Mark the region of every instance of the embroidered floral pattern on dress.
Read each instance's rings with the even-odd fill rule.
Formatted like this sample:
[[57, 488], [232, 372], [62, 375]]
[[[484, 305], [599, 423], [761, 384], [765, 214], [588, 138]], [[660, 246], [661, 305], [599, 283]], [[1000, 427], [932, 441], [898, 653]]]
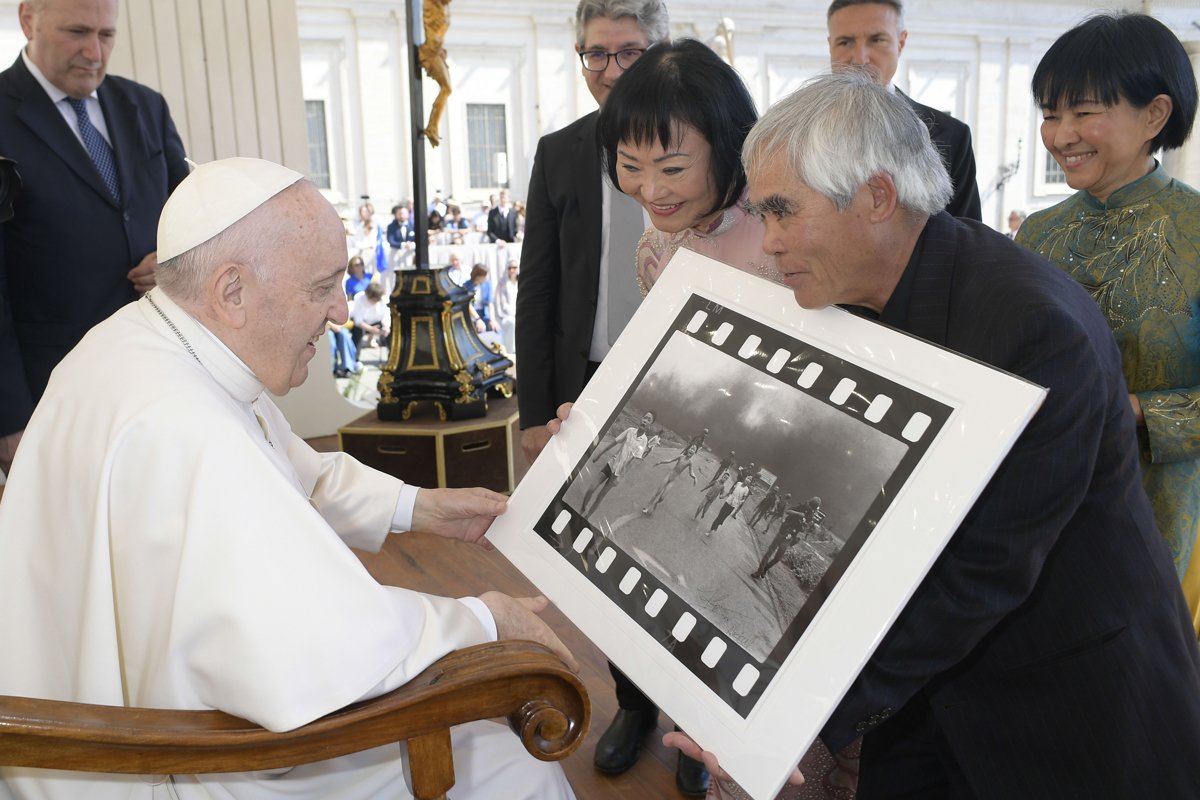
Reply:
[[1200, 585], [1188, 573], [1200, 529], [1200, 192], [1171, 178], [1158, 165], [1149, 174], [1113, 192], [1103, 204], [1082, 190], [1056, 206], [1031, 215], [1021, 227], [1015, 240], [1045, 257], [1076, 279], [1095, 299], [1110, 323], [1121, 355], [1128, 391], [1135, 394], [1146, 421], [1138, 436], [1144, 483], [1160, 530], [1169, 545], [1200, 634]]
[[1175, 265], [1176, 254], [1166, 235], [1167, 219], [1155, 212], [1147, 202], [1110, 211], [1106, 210], [1087, 214], [1068, 222], [1050, 233], [1039, 248], [1039, 253], [1067, 270], [1096, 300], [1115, 330], [1137, 320], [1154, 308], [1169, 314], [1192, 316], [1192, 309], [1182, 280]]

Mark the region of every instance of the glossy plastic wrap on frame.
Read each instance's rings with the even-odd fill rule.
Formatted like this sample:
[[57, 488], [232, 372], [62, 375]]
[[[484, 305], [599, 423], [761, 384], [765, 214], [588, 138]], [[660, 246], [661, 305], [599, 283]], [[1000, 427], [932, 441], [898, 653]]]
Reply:
[[798, 307], [788, 289], [680, 249], [582, 395], [566, 424], [525, 476], [488, 538], [646, 693], [721, 763], [754, 798], [771, 798], [795, 766], [1044, 397], [1044, 390], [1008, 374], [834, 308], [812, 313]]

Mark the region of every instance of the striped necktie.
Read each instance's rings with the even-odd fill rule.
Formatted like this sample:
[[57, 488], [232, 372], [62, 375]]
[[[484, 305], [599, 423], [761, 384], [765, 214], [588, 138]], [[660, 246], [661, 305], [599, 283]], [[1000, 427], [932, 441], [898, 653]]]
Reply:
[[107, 189], [116, 201], [120, 202], [119, 182], [112, 148], [92, 123], [88, 114], [85, 100], [68, 97], [65, 99], [75, 111], [77, 117], [80, 136]]

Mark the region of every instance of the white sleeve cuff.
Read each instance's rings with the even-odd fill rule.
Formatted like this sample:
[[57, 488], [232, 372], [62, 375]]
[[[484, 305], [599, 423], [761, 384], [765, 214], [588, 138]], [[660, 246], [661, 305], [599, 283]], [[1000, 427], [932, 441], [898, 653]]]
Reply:
[[400, 490], [391, 524], [391, 531], [406, 531], [411, 530], [416, 499], [419, 488], [405, 482]]
[[488, 607], [478, 597], [463, 597], [458, 600], [465, 605], [476, 616], [486, 632], [488, 641], [496, 641], [498, 637], [498, 633], [495, 621]]

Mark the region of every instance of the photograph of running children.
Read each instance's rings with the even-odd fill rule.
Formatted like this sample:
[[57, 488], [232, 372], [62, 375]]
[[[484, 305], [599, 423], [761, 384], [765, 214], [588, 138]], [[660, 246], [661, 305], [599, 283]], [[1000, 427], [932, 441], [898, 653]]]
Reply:
[[620, 548], [753, 657], [765, 661], [908, 451], [908, 445], [858, 418], [682, 331], [673, 333], [577, 469], [562, 498], [591, 528]]

